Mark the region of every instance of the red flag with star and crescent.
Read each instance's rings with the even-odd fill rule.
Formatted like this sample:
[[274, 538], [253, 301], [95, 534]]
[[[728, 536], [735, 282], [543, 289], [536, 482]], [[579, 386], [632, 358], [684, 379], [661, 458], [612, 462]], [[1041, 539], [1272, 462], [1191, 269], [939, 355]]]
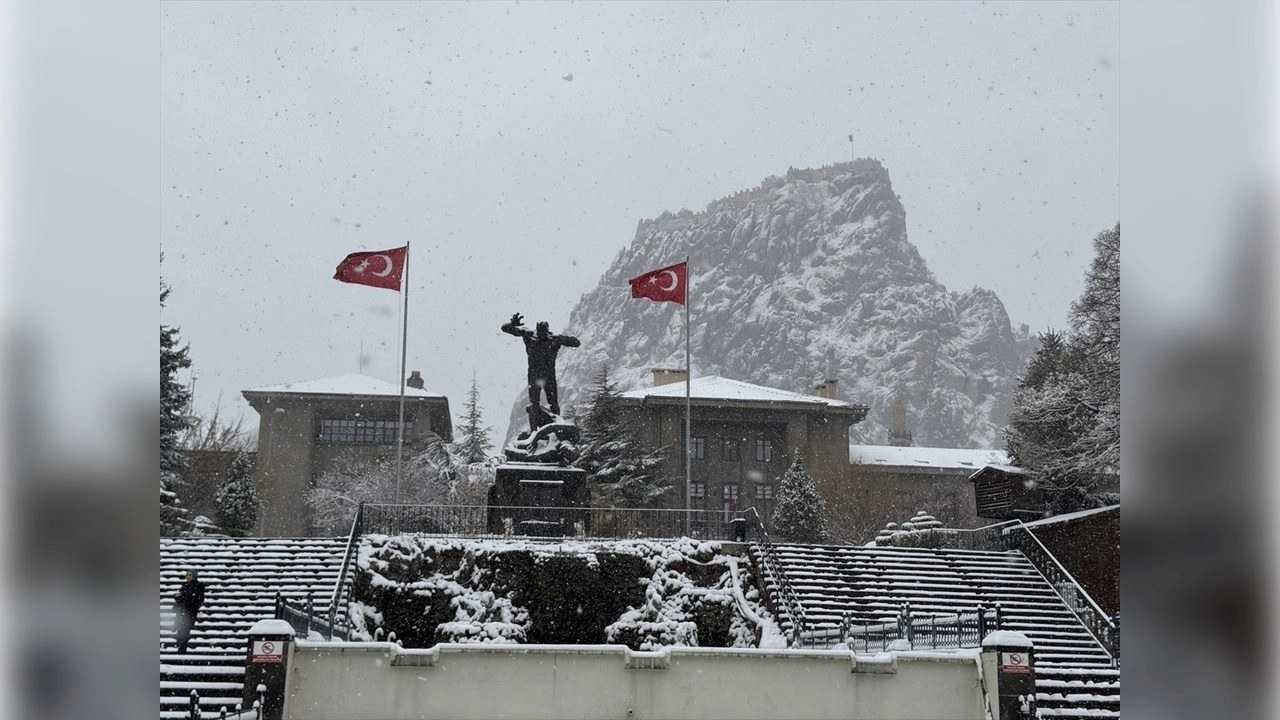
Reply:
[[675, 302], [681, 304], [686, 304], [687, 272], [687, 261], [650, 271], [630, 280], [632, 298], [645, 298], [659, 302]]
[[360, 284], [400, 291], [407, 246], [388, 250], [351, 253], [343, 259], [337, 267], [334, 279], [347, 283]]

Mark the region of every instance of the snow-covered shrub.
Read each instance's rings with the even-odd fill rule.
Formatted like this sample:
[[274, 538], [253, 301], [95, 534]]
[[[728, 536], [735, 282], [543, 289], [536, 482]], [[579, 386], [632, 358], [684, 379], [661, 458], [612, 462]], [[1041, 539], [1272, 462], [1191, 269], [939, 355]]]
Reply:
[[760, 639], [780, 636], [772, 619], [762, 607], [746, 567], [737, 567], [737, 559], [721, 553], [719, 544], [687, 540], [664, 542], [646, 540], [601, 542], [567, 541], [550, 545], [520, 540], [449, 540], [419, 536], [367, 536], [358, 554], [352, 617], [358, 636], [369, 637], [373, 627], [395, 632], [405, 647], [428, 647], [440, 642], [625, 644], [639, 650], [668, 645], [755, 646]]

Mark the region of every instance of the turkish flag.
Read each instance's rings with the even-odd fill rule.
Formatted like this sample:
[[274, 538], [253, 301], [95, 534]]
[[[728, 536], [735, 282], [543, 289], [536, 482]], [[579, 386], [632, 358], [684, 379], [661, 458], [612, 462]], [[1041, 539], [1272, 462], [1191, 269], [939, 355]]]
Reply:
[[686, 304], [687, 272], [687, 262], [682, 262], [677, 264], [654, 270], [630, 280], [632, 298], [646, 298], [660, 302], [667, 301]]
[[347, 283], [360, 284], [400, 291], [407, 251], [407, 246], [388, 250], [350, 253], [337, 267], [334, 279]]

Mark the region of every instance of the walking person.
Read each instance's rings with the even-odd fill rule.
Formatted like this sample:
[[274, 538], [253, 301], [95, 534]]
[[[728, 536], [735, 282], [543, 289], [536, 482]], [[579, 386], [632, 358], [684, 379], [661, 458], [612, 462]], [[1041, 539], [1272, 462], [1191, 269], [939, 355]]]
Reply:
[[185, 580], [174, 596], [175, 601], [174, 608], [175, 615], [173, 627], [178, 653], [187, 653], [189, 639], [196, 620], [197, 614], [203, 604], [205, 595], [205, 585], [197, 579], [197, 573], [193, 570], [188, 570], [185, 576]]

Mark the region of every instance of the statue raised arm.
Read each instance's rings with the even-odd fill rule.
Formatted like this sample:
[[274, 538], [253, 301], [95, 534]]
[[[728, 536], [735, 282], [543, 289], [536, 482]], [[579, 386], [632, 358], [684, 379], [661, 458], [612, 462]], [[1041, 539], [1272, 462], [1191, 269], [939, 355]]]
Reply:
[[550, 411], [555, 417], [560, 414], [555, 369], [556, 358], [560, 347], [579, 347], [581, 343], [577, 337], [552, 334], [549, 330], [549, 324], [545, 321], [537, 323], [536, 333], [523, 328], [521, 315], [517, 313], [501, 328], [503, 332], [523, 339], [528, 359], [528, 390], [530, 403], [531, 431], [536, 429], [533, 420], [541, 404], [541, 395], [545, 393]]
[[517, 337], [528, 338], [533, 336], [533, 333], [522, 327], [522, 315], [518, 313], [512, 315], [511, 321], [501, 326], [501, 330], [505, 333], [510, 334]]

